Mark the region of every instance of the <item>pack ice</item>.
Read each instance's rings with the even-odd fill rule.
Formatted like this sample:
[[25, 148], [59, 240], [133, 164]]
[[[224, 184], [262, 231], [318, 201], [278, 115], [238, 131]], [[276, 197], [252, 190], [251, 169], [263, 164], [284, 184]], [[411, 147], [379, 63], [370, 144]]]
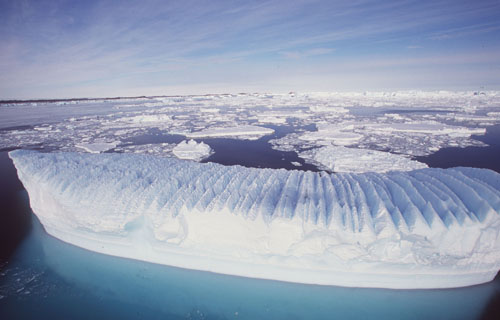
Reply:
[[437, 169], [426, 168], [407, 172], [348, 174], [334, 174], [227, 166], [211, 163], [202, 164], [171, 158], [126, 154], [41, 153], [33, 151], [19, 150], [9, 153], [17, 169], [18, 175], [29, 194], [30, 205], [48, 233], [64, 241], [96, 252], [180, 267], [243, 276], [315, 284], [366, 287], [401, 288], [439, 288], [466, 286], [491, 281], [499, 270], [499, 174], [490, 170], [469, 168]]

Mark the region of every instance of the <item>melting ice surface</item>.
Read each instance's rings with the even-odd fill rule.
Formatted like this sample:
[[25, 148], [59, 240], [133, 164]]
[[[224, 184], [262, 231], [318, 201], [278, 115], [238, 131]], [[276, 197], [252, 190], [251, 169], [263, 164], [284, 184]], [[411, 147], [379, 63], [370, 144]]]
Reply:
[[97, 252], [179, 267], [236, 275], [313, 284], [393, 288], [440, 288], [466, 286], [491, 281], [499, 270], [499, 174], [490, 170], [469, 168], [439, 169], [424, 169], [406, 172], [351, 174], [333, 174], [224, 166], [212, 163], [200, 164], [194, 162], [140, 155], [59, 153], [46, 153], [18, 150], [10, 153], [22, 182], [29, 194], [31, 207], [48, 233], [64, 241]]

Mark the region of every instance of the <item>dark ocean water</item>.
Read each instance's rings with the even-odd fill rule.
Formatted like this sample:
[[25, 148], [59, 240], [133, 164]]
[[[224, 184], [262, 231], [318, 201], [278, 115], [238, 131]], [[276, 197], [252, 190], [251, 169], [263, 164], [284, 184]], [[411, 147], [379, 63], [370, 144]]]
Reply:
[[[0, 239], [2, 243], [0, 255], [0, 318], [5, 319], [238, 319], [456, 319], [499, 318], [499, 273], [496, 279], [483, 285], [454, 289], [426, 290], [401, 290], [349, 288], [329, 286], [317, 286], [244, 278], [176, 268], [114, 257], [87, 251], [60, 241], [46, 234], [39, 222], [31, 212], [27, 195], [6, 152], [0, 152]], [[241, 141], [229, 139], [203, 139], [217, 152], [207, 161], [248, 166], [299, 169], [289, 163], [293, 161], [301, 162], [303, 170], [318, 170], [298, 159], [296, 153], [273, 151], [267, 142], [271, 136], [254, 141]], [[419, 160], [433, 167], [469, 166], [490, 168], [499, 172], [499, 125], [490, 128], [485, 136], [480, 138], [490, 146], [479, 148], [447, 148]], [[139, 138], [135, 143], [174, 142], [179, 138], [156, 136]], [[287, 129], [276, 128], [275, 138], [286, 133]]]
[[499, 173], [500, 167], [500, 125], [497, 125], [488, 127], [485, 135], [481, 136], [472, 136], [477, 139], [489, 145], [486, 147], [446, 148], [440, 150], [431, 155], [424, 157], [416, 157], [415, 159], [425, 163], [430, 167], [446, 168], [460, 166], [486, 168], [493, 170]]

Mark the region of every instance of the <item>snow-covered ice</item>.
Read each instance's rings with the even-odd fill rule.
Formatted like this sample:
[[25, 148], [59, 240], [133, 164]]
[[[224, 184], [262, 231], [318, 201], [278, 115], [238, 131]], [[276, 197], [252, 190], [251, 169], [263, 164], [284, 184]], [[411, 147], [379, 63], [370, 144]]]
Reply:
[[80, 143], [75, 146], [88, 152], [93, 153], [99, 153], [107, 151], [114, 148], [121, 142], [118, 141], [114, 141], [116, 142], [105, 142], [85, 143]]
[[153, 114], [149, 115], [140, 115], [127, 117], [123, 117], [116, 120], [119, 121], [134, 123], [161, 123], [170, 122], [172, 118], [168, 115], [162, 114], [158, 115], [156, 114]]
[[188, 141], [183, 141], [174, 147], [173, 152], [176, 157], [180, 159], [187, 159], [192, 160], [199, 161], [211, 155], [212, 153], [210, 146], [202, 142], [198, 143], [192, 139]]
[[31, 207], [48, 233], [62, 240], [96, 252], [181, 267], [242, 276], [306, 283], [364, 287], [405, 288], [437, 288], [467, 286], [492, 280], [499, 270], [499, 174], [490, 170], [467, 168], [441, 169], [423, 169], [406, 172], [351, 174], [334, 174], [224, 166], [212, 163], [203, 164], [175, 159], [129, 154], [45, 153], [17, 150], [9, 153], [15, 164], [19, 177], [29, 194]]
[[269, 128], [259, 126], [249, 125], [243, 125], [245, 126], [227, 127], [218, 127], [210, 128], [186, 134], [187, 137], [191, 138], [214, 137], [239, 137], [245, 139], [251, 139], [249, 140], [257, 139], [265, 135], [273, 134], [274, 130]]
[[[303, 135], [299, 136], [299, 139], [307, 141], [312, 141], [316, 142], [321, 145], [326, 144], [342, 145], [343, 146], [348, 145], [352, 145], [356, 143], [363, 138], [363, 135], [347, 131], [342, 127], [334, 125], [317, 125], [318, 130], [314, 132], [305, 132]], [[354, 126], [348, 126], [352, 128]]]
[[351, 148], [340, 146], [324, 146], [324, 147], [303, 151], [298, 155], [308, 161], [335, 172], [351, 172], [355, 173], [372, 172], [407, 171], [424, 168], [427, 168], [426, 164], [413, 160], [403, 156], [386, 152], [363, 149]]
[[451, 126], [436, 122], [410, 122], [406, 123], [395, 123], [390, 125], [377, 123], [373, 124], [368, 123], [363, 125], [367, 130], [393, 134], [402, 132], [415, 133], [423, 133], [431, 135], [445, 135], [462, 137], [463, 136], [468, 137], [472, 135], [481, 135], [485, 134], [485, 128], [476, 128], [474, 129], [457, 126]]
[[300, 152], [306, 149], [332, 145], [349, 146], [363, 149], [382, 150], [409, 156], [426, 156], [446, 147], [486, 146], [473, 135], [483, 135], [487, 126], [499, 124], [499, 92], [400, 91], [396, 92], [353, 92], [274, 94], [225, 94], [139, 98], [76, 100], [72, 101], [8, 103], [0, 106], [0, 149], [29, 148], [41, 148], [53, 151], [82, 151], [82, 144], [90, 145], [93, 151], [101, 150], [96, 144], [118, 142], [113, 151], [124, 151], [136, 153], [146, 153], [172, 157], [172, 146], [158, 145], [178, 143], [179, 140], [154, 140], [144, 141], [144, 137], [154, 133], [160, 135], [181, 135], [187, 138], [217, 137], [239, 139], [258, 139], [266, 135], [278, 135], [271, 141], [273, 149]]

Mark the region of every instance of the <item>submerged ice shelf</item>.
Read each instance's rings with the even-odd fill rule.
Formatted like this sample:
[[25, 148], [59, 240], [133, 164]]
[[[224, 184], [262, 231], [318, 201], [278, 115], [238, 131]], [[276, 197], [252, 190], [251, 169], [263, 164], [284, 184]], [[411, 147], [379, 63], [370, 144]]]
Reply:
[[96, 252], [181, 267], [235, 275], [305, 283], [366, 287], [405, 288], [439, 288], [465, 286], [490, 281], [499, 270], [499, 174], [489, 170], [468, 168], [442, 169], [423, 169], [407, 172], [352, 174], [333, 174], [226, 166], [210, 163], [203, 164], [175, 159], [138, 155], [113, 154], [45, 153], [17, 150], [9, 154], [30, 197], [30, 205], [48, 233], [64, 241]]

